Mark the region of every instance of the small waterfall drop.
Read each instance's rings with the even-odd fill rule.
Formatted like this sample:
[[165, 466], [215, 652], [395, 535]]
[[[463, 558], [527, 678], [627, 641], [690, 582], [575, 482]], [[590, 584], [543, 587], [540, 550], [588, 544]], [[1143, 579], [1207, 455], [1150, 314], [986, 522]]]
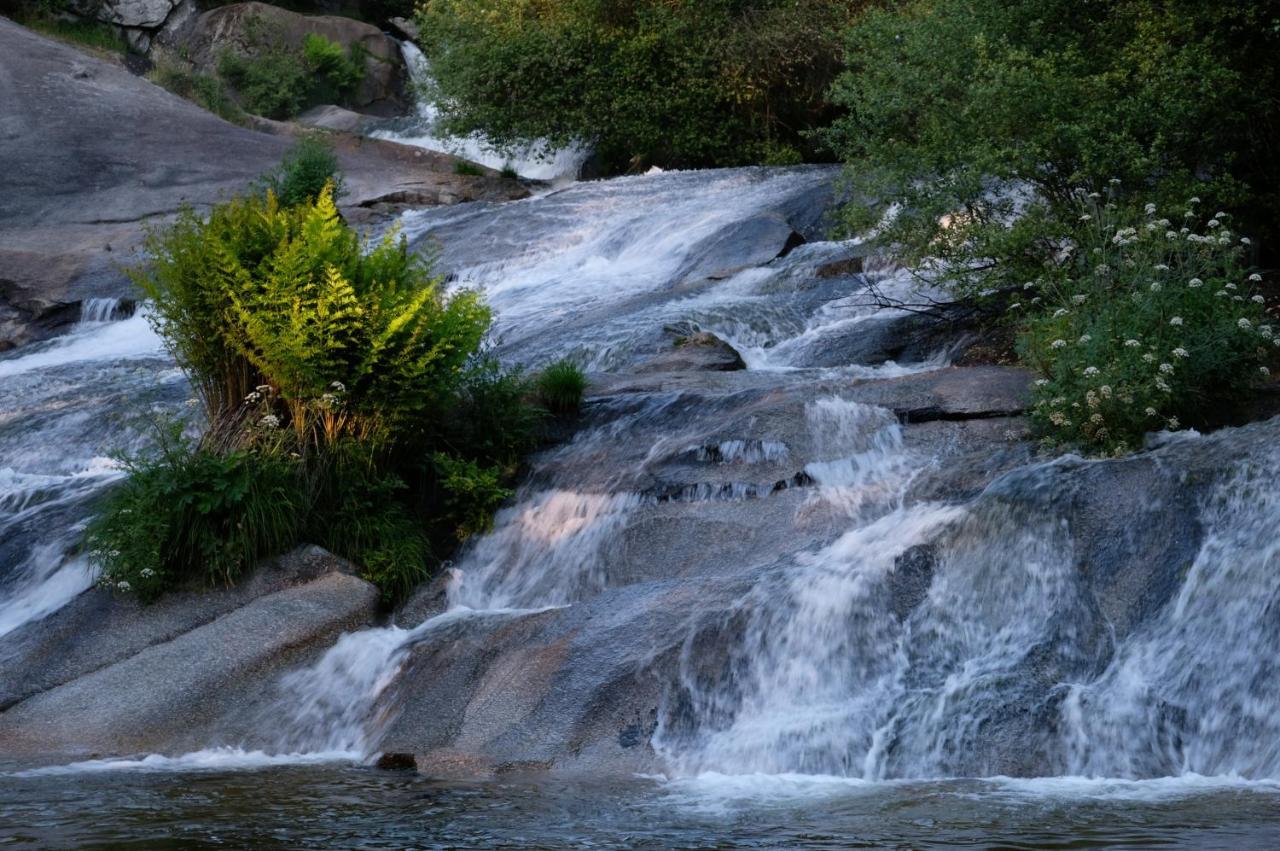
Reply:
[[499, 170], [510, 169], [523, 178], [560, 184], [574, 181], [591, 152], [581, 145], [552, 150], [546, 144], [534, 143], [514, 152], [503, 152], [479, 134], [461, 138], [443, 134], [439, 129], [439, 112], [434, 104], [422, 97], [421, 90], [429, 87], [431, 82], [430, 62], [417, 46], [408, 40], [399, 43], [411, 86], [419, 91], [415, 113], [411, 118], [398, 120], [391, 127], [372, 132], [373, 137], [453, 155]]
[[144, 308], [126, 319], [117, 299], [89, 299], [82, 306], [81, 320], [64, 336], [29, 346], [0, 358], [0, 636], [56, 610], [90, 586], [94, 578], [77, 550], [91, 500], [121, 475], [109, 453], [137, 448], [147, 440], [145, 427], [137, 417], [156, 408], [176, 410], [187, 386], [148, 324]]

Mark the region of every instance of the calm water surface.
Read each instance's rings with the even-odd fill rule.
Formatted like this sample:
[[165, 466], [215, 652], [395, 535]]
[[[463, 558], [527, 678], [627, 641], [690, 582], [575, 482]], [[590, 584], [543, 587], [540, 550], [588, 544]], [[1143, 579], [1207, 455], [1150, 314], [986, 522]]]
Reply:
[[707, 777], [677, 781], [642, 778], [619, 782], [514, 781], [479, 784], [441, 783], [407, 772], [329, 765], [284, 767], [252, 771], [124, 772], [118, 771], [14, 777], [11, 773], [0, 779], [0, 847], [61, 848], [513, 848], [558, 849], [669, 848], [680, 849], [799, 848], [1191, 848], [1272, 849], [1280, 846], [1280, 786], [1193, 778], [1132, 783], [1065, 779], [883, 784], [796, 777]]

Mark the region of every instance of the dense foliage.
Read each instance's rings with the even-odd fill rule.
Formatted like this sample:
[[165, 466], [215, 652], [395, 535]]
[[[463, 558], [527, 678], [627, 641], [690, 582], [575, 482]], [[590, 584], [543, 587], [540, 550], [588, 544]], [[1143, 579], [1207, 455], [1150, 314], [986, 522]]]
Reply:
[[343, 50], [342, 46], [316, 33], [308, 33], [300, 50], [285, 46], [270, 32], [251, 29], [255, 52], [249, 55], [228, 51], [221, 56], [218, 66], [219, 77], [235, 92], [245, 110], [255, 114], [277, 119], [289, 118], [316, 104], [339, 102], [363, 79], [364, 69], [363, 56]]
[[1127, 194], [1167, 206], [1197, 195], [1215, 207], [1236, 211], [1245, 230], [1273, 232], [1280, 208], [1277, 120], [1280, 115], [1280, 13], [1268, 2], [1217, 4], [1182, 0], [911, 0], [867, 13], [850, 32], [846, 52], [848, 67], [833, 87], [834, 100], [848, 111], [828, 134], [871, 205], [850, 207], [854, 228], [871, 226], [892, 204], [896, 212], [883, 236], [913, 261], [936, 256], [949, 263], [952, 284], [967, 289], [1016, 286], [1036, 275], [1055, 239], [1069, 233], [1076, 188], [1102, 192], [1117, 178]]
[[338, 160], [332, 145], [327, 138], [318, 134], [303, 137], [288, 151], [279, 165], [260, 180], [261, 187], [274, 195], [280, 205], [290, 207], [315, 201], [328, 185], [334, 199], [340, 198], [344, 191]]
[[640, 164], [701, 165], [798, 160], [811, 149], [803, 133], [828, 119], [824, 92], [838, 68], [840, 32], [866, 0], [518, 0], [496, 5], [486, 0], [427, 0], [418, 10], [422, 45], [431, 60], [437, 88], [428, 94], [440, 105], [448, 128], [461, 135], [478, 130], [504, 146], [543, 139], [556, 147], [579, 141], [592, 144], [602, 162], [614, 169]]
[[332, 200], [332, 184], [294, 206], [283, 206], [271, 191], [218, 204], [205, 219], [189, 209], [147, 241], [150, 264], [134, 276], [152, 304], [152, 321], [193, 383], [209, 424], [198, 445], [170, 436], [158, 456], [127, 460], [128, 481], [110, 495], [88, 538], [105, 583], [151, 596], [192, 580], [232, 582], [257, 559], [305, 540], [321, 544], [357, 562], [390, 599], [408, 593], [461, 539], [487, 528], [524, 454], [539, 441], [544, 412], [533, 406], [526, 378], [500, 369], [484, 347], [491, 316], [475, 292], [449, 291], [394, 233], [368, 245], [341, 220]]
[[[1026, 361], [1044, 376], [1036, 380], [1033, 417], [1054, 440], [1104, 451], [1137, 448], [1145, 432], [1203, 424], [1207, 414], [1236, 399], [1269, 375], [1266, 363], [1280, 342], [1263, 314], [1263, 297], [1255, 292], [1259, 276], [1246, 274], [1241, 261], [1245, 246], [1232, 232], [1223, 212], [1204, 223], [1194, 205], [1173, 211], [1179, 223], [1163, 217], [1152, 203], [1138, 220], [1128, 220], [1102, 199], [1084, 197], [1077, 203], [1080, 241], [1054, 269], [1027, 286], [1010, 308], [1015, 315], [1028, 315], [1022, 339]], [[1193, 228], [1202, 221], [1203, 233]]]
[[[1224, 216], [1207, 235], [1182, 231], [1186, 199], [1197, 196], [1214, 209], [1233, 213], [1232, 225], [1274, 247], [1280, 210], [1276, 132], [1280, 108], [1280, 10], [1266, 2], [1219, 4], [1176, 0], [908, 0], [868, 12], [848, 33], [846, 69], [833, 88], [833, 99], [846, 111], [826, 136], [847, 162], [861, 202], [846, 208], [849, 230], [877, 228], [879, 241], [953, 297], [1017, 301], [1024, 352], [1043, 377], [1042, 401], [1093, 407], [1039, 414], [1046, 435], [1053, 440], [1105, 448], [1133, 446], [1146, 429], [1188, 422], [1193, 411], [1239, 394], [1259, 375], [1257, 336], [1232, 323], [1257, 321], [1258, 304], [1239, 309], [1247, 251], [1218, 242], [1226, 229]], [[1149, 204], [1177, 221], [1166, 228], [1135, 221], [1137, 241], [1114, 210], [1142, 210]], [[1080, 198], [1091, 194], [1114, 206], [1081, 212]], [[1176, 314], [1188, 323], [1175, 333], [1168, 323]], [[1212, 295], [1230, 284], [1229, 299], [1217, 302]], [[1043, 285], [1043, 297], [1020, 292]], [[1205, 280], [1204, 288], [1187, 288], [1190, 280]]]

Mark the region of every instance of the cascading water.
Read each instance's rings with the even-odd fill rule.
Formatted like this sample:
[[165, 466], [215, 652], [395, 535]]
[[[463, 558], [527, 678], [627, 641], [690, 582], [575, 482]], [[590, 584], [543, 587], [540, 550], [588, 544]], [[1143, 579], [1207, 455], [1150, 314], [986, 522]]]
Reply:
[[91, 585], [93, 577], [77, 549], [91, 499], [120, 475], [110, 453], [137, 449], [147, 441], [145, 417], [156, 408], [175, 410], [187, 392], [184, 380], [149, 327], [144, 310], [114, 322], [123, 310], [114, 298], [86, 301], [80, 321], [68, 334], [0, 358], [0, 636], [56, 610]]
[[[407, 119], [398, 119], [389, 127], [372, 132], [371, 136], [430, 150], [451, 154], [496, 169], [512, 169], [523, 178], [559, 183], [575, 180], [591, 152], [581, 145], [553, 150], [544, 144], [535, 143], [513, 152], [502, 151], [480, 135], [459, 138], [442, 133], [439, 129], [439, 111], [431, 101], [420, 98], [414, 115]], [[430, 62], [413, 42], [401, 42], [401, 50], [412, 88], [419, 90], [429, 88], [431, 81]]]
[[[573, 441], [542, 454], [491, 533], [470, 543], [450, 572], [442, 615], [345, 635], [317, 663], [286, 675], [245, 747], [75, 764], [55, 771], [217, 769], [366, 759], [381, 749], [400, 715], [414, 711], [400, 693], [420, 656], [483, 637], [567, 618], [554, 653], [586, 652], [573, 641], [635, 643], [638, 671], [577, 671], [566, 692], [534, 693], [546, 647], [502, 658], [504, 668], [448, 723], [465, 724], [492, 707], [517, 716], [582, 696], [597, 713], [622, 689], [656, 688], [657, 712], [605, 737], [619, 748], [649, 747], [663, 776], [664, 813], [686, 807], [691, 787], [700, 801], [822, 796], [821, 789], [881, 789], [871, 821], [938, 790], [965, 811], [1006, 794], [1024, 811], [1026, 794], [1140, 799], [1280, 788], [1280, 693], [1272, 662], [1280, 652], [1280, 554], [1275, 457], [1247, 446], [1239, 469], [1202, 487], [1203, 503], [1177, 517], [1204, 530], [1194, 558], [1170, 580], [1171, 596], [1143, 595], [1143, 614], [1118, 627], [1069, 505], [1043, 496], [1097, 466], [1077, 459], [987, 466], [949, 489], [934, 482], [979, 427], [975, 423], [907, 422], [867, 386], [946, 365], [944, 354], [902, 365], [848, 355], [852, 345], [888, 326], [865, 291], [869, 279], [895, 294], [907, 280], [891, 268], [831, 272], [859, 248], [818, 239], [832, 170], [740, 170], [664, 174], [582, 185], [504, 206], [477, 204], [408, 214], [403, 229], [418, 248], [440, 243], [439, 267], [458, 285], [480, 287], [496, 310], [502, 357], [535, 366], [564, 355], [630, 383], [591, 403]], [[176, 407], [188, 390], [138, 316], [118, 322], [115, 307], [99, 306], [70, 336], [0, 359], [0, 463], [8, 490], [0, 503], [0, 550], [13, 566], [0, 581], [0, 632], [52, 608], [90, 581], [73, 554], [83, 503], [117, 472], [94, 458], [143, 438], [139, 431], [99, 425], [136, 405]], [[631, 371], [693, 329], [712, 331], [743, 353], [746, 371], [653, 377]], [[502, 739], [531, 749], [546, 716]], [[974, 786], [897, 783], [1013, 774]], [[49, 434], [71, 451], [51, 460]]]

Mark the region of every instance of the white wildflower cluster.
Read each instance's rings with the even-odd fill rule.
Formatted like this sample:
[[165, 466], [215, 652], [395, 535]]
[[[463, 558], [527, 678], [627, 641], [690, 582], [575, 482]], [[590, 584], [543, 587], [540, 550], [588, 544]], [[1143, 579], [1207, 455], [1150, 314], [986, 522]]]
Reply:
[[1055, 349], [1064, 349], [1067, 345], [1066, 341], [1062, 339], [1055, 339], [1051, 344], [1051, 348]]
[[1140, 341], [1136, 339], [1127, 339], [1124, 343], [1125, 347], [1132, 348], [1139, 348], [1141, 345]]
[[261, 425], [267, 428], [274, 429], [279, 428], [281, 422], [278, 416], [271, 414], [267, 414], [262, 417], [260, 421]]
[[1176, 358], [1184, 359], [1189, 357], [1189, 354], [1185, 348], [1181, 347], [1177, 347], [1172, 350], [1172, 355]]
[[1087, 377], [1093, 377], [1098, 376], [1100, 372], [1098, 368], [1093, 366], [1085, 367], [1083, 374]]
[[1118, 246], [1125, 246], [1137, 242], [1139, 238], [1137, 229], [1132, 227], [1129, 227], [1118, 230], [1112, 238], [1112, 243]]

